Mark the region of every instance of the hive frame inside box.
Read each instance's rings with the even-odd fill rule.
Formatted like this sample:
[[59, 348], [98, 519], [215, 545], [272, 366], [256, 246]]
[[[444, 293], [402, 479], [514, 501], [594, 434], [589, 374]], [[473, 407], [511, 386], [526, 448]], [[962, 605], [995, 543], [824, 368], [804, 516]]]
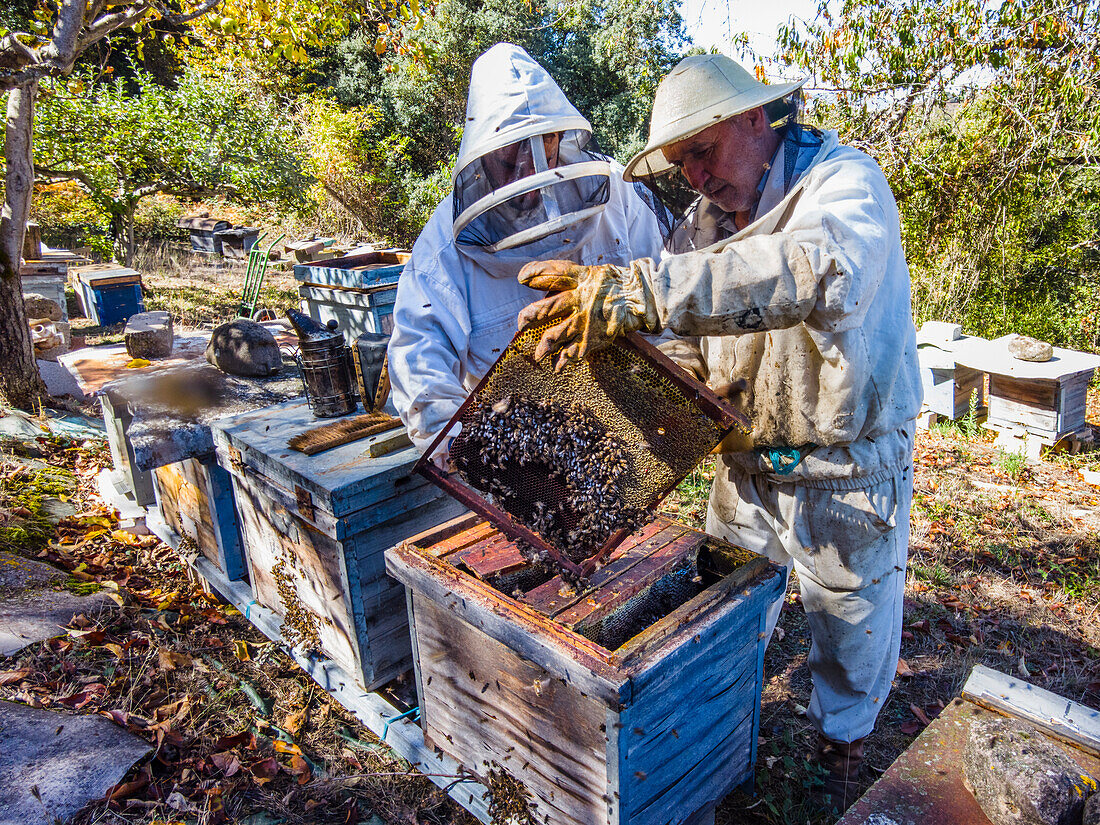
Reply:
[[407, 585], [419, 703], [426, 741], [481, 776], [501, 767], [528, 790], [540, 820], [560, 825], [664, 825], [689, 821], [752, 777], [759, 717], [767, 606], [782, 593], [784, 577], [778, 568], [761, 558], [733, 570], [612, 652], [434, 555], [433, 550], [476, 526], [480, 517], [471, 515], [415, 537], [386, 553], [388, 571]]
[[[627, 529], [616, 530], [596, 552], [578, 565], [565, 557], [561, 551], [503, 509], [486, 500], [480, 492], [460, 479], [457, 473], [448, 473], [437, 466], [429, 459], [455, 428], [483, 388], [494, 378], [495, 364], [467, 398], [417, 462], [415, 469], [471, 509], [483, 515], [511, 539], [521, 541], [546, 554], [567, 571], [579, 576], [587, 576], [631, 531]], [[615, 339], [609, 346], [622, 348], [641, 354], [666, 379], [693, 401], [703, 413], [723, 429], [723, 437], [736, 427], [747, 433], [750, 428], [748, 420], [709, 388], [677, 365], [640, 335], [632, 334]], [[650, 503], [650, 511], [680, 482], [678, 478], [660, 492], [655, 501]], [[522, 330], [513, 341], [524, 335]]]

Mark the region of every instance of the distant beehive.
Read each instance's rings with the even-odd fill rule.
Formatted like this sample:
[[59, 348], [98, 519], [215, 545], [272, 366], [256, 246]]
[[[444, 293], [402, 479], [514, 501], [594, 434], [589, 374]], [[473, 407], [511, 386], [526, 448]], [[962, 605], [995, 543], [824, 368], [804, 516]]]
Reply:
[[982, 371], [963, 366], [957, 362], [956, 352], [970, 342], [984, 340], [961, 335], [961, 326], [938, 322], [928, 322], [922, 326], [918, 334], [918, 358], [924, 399], [923, 408], [941, 417], [949, 419], [959, 419], [968, 414], [972, 395], [976, 395], [975, 402], [977, 412], [985, 410], [984, 375]]

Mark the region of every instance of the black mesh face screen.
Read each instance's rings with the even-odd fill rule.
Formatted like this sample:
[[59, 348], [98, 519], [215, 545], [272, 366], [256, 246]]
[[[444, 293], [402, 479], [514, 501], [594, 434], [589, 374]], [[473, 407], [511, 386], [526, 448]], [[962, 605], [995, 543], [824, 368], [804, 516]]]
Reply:
[[623, 530], [630, 531], [649, 520], [659, 501], [713, 449], [731, 428], [731, 422], [709, 413], [674, 372], [680, 368], [659, 361], [635, 345], [620, 342], [591, 355], [588, 360], [554, 373], [548, 359], [536, 363], [532, 354], [547, 324], [521, 332], [505, 351], [458, 416], [463, 428], [451, 445], [450, 458], [466, 483], [480, 493], [493, 508], [499, 508], [575, 563], [591, 557]]

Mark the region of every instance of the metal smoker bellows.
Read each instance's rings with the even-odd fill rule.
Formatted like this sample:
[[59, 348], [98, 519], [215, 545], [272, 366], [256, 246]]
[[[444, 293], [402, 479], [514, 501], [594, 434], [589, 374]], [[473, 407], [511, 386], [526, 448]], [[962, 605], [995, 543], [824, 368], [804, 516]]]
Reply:
[[449, 450], [456, 472], [447, 474], [422, 457], [416, 469], [486, 518], [511, 539], [524, 542], [576, 575], [587, 576], [629, 533], [651, 519], [658, 503], [735, 427], [748, 431], [748, 420], [638, 335], [628, 336], [555, 374], [548, 360], [535, 362], [533, 353], [547, 323], [519, 333], [424, 455], [429, 456], [442, 441], [462, 425]]
[[338, 332], [334, 320], [324, 327], [309, 316], [291, 308], [285, 314], [299, 335], [299, 352], [295, 357], [306, 392], [307, 402], [316, 417], [325, 418], [341, 416], [355, 411], [357, 407], [357, 391], [350, 350], [345, 344], [343, 334]]

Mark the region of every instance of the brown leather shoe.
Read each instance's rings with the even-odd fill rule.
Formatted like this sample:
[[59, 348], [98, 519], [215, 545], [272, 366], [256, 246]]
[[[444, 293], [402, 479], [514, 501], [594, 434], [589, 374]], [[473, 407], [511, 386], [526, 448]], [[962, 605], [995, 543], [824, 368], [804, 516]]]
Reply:
[[836, 742], [819, 735], [817, 751], [817, 763], [825, 769], [824, 785], [820, 792], [823, 804], [828, 808], [833, 808], [839, 813], [844, 813], [856, 800], [860, 794], [858, 781], [863, 759], [863, 738], [850, 743]]

